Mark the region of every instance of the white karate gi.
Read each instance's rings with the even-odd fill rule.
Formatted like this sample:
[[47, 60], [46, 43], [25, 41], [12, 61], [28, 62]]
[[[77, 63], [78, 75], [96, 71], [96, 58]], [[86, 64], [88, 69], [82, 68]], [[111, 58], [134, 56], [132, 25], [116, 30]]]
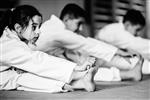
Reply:
[[117, 48], [113, 46], [97, 40], [95, 39], [90, 38], [86, 38], [80, 35], [78, 35], [73, 32], [66, 29], [64, 24], [60, 19], [53, 15], [52, 14], [51, 18], [43, 23], [40, 29], [41, 29], [41, 33], [39, 38], [36, 43], [37, 47], [36, 49], [39, 50], [46, 52], [53, 55], [54, 54], [58, 52], [61, 48], [64, 48], [77, 51], [79, 52], [88, 54], [88, 55], [103, 59], [104, 60], [109, 62], [115, 54], [118, 49]]
[[[130, 51], [138, 53], [142, 55], [145, 59], [145, 60], [149, 60], [150, 61], [150, 41], [149, 39], [145, 39], [140, 37], [136, 37], [132, 35], [127, 31], [126, 31], [124, 26], [123, 23], [112, 23], [114, 24], [110, 24], [106, 26], [105, 27], [98, 31], [98, 33], [97, 33], [95, 38], [99, 40], [101, 40], [107, 43], [109, 43], [119, 48], [126, 49]], [[148, 69], [148, 73], [150, 73], [150, 63], [149, 61], [149, 65], [148, 62], [146, 61], [143, 62], [147, 64], [143, 64], [149, 66], [143, 66], [144, 73], [146, 70], [144, 69]]]
[[[75, 68], [76, 64], [61, 58], [54, 57], [45, 53], [38, 51], [34, 51], [29, 48], [24, 42], [20, 41], [20, 40], [17, 35], [14, 31], [11, 31], [7, 28], [6, 28], [1, 38], [0, 39], [0, 83], [0, 89], [5, 89], [5, 90], [17, 88], [19, 84], [20, 85], [21, 85], [28, 90], [39, 91], [39, 90], [47, 92], [55, 92], [62, 91], [62, 87], [63, 87], [65, 83], [69, 83], [70, 81], [73, 70]], [[30, 72], [29, 73], [23, 74], [19, 74], [15, 71], [11, 70], [7, 70], [12, 66], [23, 70]], [[41, 85], [40, 83], [41, 80]], [[33, 85], [33, 89], [32, 87]]]
[[[39, 38], [36, 43], [37, 47], [36, 49], [39, 50], [43, 51], [49, 54], [57, 56], [61, 55], [64, 51], [64, 47], [66, 49], [73, 50], [79, 52], [84, 55], [93, 56], [104, 60], [108, 62], [110, 61], [116, 52], [117, 50], [117, 48], [115, 47], [100, 41], [98, 41], [95, 39], [90, 38], [86, 38], [80, 35], [75, 34], [75, 33], [66, 29], [64, 24], [60, 19], [53, 15], [52, 15], [50, 19], [43, 23], [40, 29], [41, 29], [41, 33]], [[107, 69], [108, 73], [110, 77], [108, 78], [109, 77], [98, 78], [101, 80], [109, 80], [111, 81], [116, 80], [120, 80], [120, 73], [118, 69], [115, 74], [114, 73], [115, 71], [112, 69]], [[106, 70], [105, 70], [103, 75], [103, 71], [99, 71], [97, 72], [101, 72], [102, 77], [103, 76], [106, 75]], [[84, 62], [79, 60], [83, 60], [83, 59], [79, 57], [78, 61], [82, 62], [82, 63]], [[96, 80], [98, 80], [97, 77]], [[118, 77], [117, 79], [115, 78]], [[116, 76], [117, 75], [119, 76]]]
[[[98, 70], [94, 77], [94, 80], [97, 81], [121, 81], [120, 72], [121, 71], [117, 68], [112, 66], [111, 68], [105, 68], [105, 66], [101, 66]], [[88, 55], [84, 55], [77, 52], [75, 52], [71, 50], [66, 50], [66, 54], [67, 58], [68, 58], [74, 62], [78, 63], [76, 64], [81, 64], [81, 65], [86, 61], [88, 61], [90, 57]], [[123, 61], [121, 58], [121, 63]], [[114, 62], [117, 63], [119, 62]]]

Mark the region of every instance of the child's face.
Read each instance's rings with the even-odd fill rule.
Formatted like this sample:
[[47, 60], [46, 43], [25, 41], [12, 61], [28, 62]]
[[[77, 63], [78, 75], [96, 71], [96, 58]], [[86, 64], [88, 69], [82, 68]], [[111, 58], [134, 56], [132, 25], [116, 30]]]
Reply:
[[39, 29], [41, 25], [42, 21], [42, 20], [41, 16], [36, 16], [38, 15], [34, 16], [29, 22], [29, 25], [25, 28], [22, 30], [22, 37], [24, 38], [29, 42], [34, 44], [38, 38], [40, 33], [40, 29]]
[[132, 35], [137, 36], [140, 31], [142, 28], [142, 26], [140, 25], [133, 25], [131, 24], [125, 29], [132, 34]]
[[65, 23], [67, 29], [74, 32], [78, 32], [77, 33], [83, 30], [83, 25], [84, 21], [83, 18], [79, 18], [75, 19], [70, 19], [67, 21]]

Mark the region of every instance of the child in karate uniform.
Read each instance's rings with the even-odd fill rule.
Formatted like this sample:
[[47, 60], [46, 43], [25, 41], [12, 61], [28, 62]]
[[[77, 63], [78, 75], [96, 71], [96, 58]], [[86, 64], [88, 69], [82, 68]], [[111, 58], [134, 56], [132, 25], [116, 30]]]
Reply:
[[[64, 16], [62, 20], [53, 15], [52, 15], [50, 19], [43, 23], [40, 29], [41, 29], [41, 34], [39, 38], [36, 43], [36, 46], [32, 48], [39, 50], [46, 52], [46, 53], [72, 60], [76, 58], [75, 57], [71, 58], [72, 57], [67, 57], [68, 54], [64, 53], [66, 52], [65, 50], [77, 51], [79, 53], [77, 54], [85, 55], [89, 57], [91, 56], [96, 58], [104, 60], [105, 62], [109, 62], [114, 59], [115, 55], [119, 54], [116, 52], [120, 50], [113, 46], [97, 40], [89, 37], [86, 38], [80, 35], [74, 33], [79, 30], [82, 25], [83, 16], [79, 15], [82, 14], [83, 14], [80, 8], [75, 6], [71, 4], [69, 10], [76, 9], [73, 11], [77, 12], [75, 16], [73, 12], [64, 14]], [[137, 79], [136, 75], [134, 75], [133, 80], [135, 77], [135, 80], [141, 80], [141, 77], [138, 77]], [[141, 72], [139, 68], [138, 67], [139, 72], [135, 74], [140, 74], [138, 76], [142, 75], [141, 74]], [[77, 59], [80, 61], [81, 60], [82, 62], [82, 59], [81, 58]], [[116, 72], [119, 73], [118, 68]], [[128, 62], [127, 65], [131, 66]], [[141, 62], [138, 66], [142, 65]], [[125, 66], [124, 63], [121, 65]], [[118, 76], [119, 77], [120, 74], [117, 74]], [[82, 64], [84, 62], [83, 60]], [[136, 65], [137, 64], [133, 65], [136, 66]], [[139, 58], [137, 61], [138, 62]], [[126, 60], [125, 63], [127, 62]], [[76, 63], [78, 63], [77, 61]], [[126, 75], [128, 75], [127, 73]], [[66, 7], [67, 9], [67, 6]]]
[[[11, 10], [7, 10], [3, 18], [0, 23], [0, 44], [1, 48], [0, 51], [0, 74], [1, 78], [0, 85], [0, 90], [9, 90], [14, 89], [30, 91], [43, 92], [49, 92], [49, 93], [65, 91], [77, 89], [84, 89], [87, 91], [94, 91], [95, 89], [95, 85], [93, 81], [93, 77], [95, 74], [97, 68], [93, 67], [87, 70], [81, 72], [76, 70], [77, 64], [61, 58], [58, 58], [40, 51], [35, 50], [35, 51], [31, 49], [28, 45], [29, 44], [35, 44], [36, 40], [37, 40], [40, 33], [39, 29], [41, 25], [42, 21], [42, 16], [38, 11], [37, 9], [32, 6], [28, 5], [21, 5]], [[86, 67], [86, 64], [85, 66], [82, 67]], [[74, 82], [74, 84], [71, 83]]]
[[113, 45], [121, 49], [124, 49], [135, 54], [141, 54], [144, 59], [144, 63], [142, 69], [142, 73], [145, 74], [150, 74], [150, 40], [140, 37], [138, 33], [143, 29], [145, 25], [145, 21], [144, 17], [141, 12], [137, 10], [131, 9], [132, 10], [128, 10], [126, 14], [125, 14], [123, 18], [123, 22], [109, 24], [105, 26], [97, 32], [96, 36], [94, 37], [97, 39]]

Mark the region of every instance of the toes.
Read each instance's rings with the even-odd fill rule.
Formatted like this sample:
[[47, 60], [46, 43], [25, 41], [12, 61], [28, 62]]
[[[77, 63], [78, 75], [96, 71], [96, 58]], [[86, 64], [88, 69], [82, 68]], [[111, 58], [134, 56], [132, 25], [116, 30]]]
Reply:
[[87, 84], [87, 87], [84, 89], [88, 92], [92, 92], [95, 91], [95, 85], [93, 84]]
[[66, 83], [63, 87], [63, 90], [66, 90], [70, 92], [74, 91], [73, 87], [71, 85], [67, 84]]

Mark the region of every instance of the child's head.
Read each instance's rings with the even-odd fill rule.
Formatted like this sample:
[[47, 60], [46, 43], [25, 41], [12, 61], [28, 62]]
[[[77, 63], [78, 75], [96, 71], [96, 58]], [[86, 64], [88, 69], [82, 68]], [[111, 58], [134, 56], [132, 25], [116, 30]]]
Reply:
[[63, 9], [60, 15], [60, 18], [64, 23], [67, 29], [68, 29], [74, 32], [82, 31], [82, 25], [86, 19], [86, 11], [84, 10], [79, 6], [75, 4], [67, 4]]
[[131, 9], [133, 10], [128, 10], [126, 14], [123, 19], [123, 22], [125, 26], [125, 29], [131, 33], [131, 34], [136, 35], [137, 35], [138, 31], [140, 31], [145, 25], [145, 19], [141, 12], [137, 10], [135, 10]]
[[24, 41], [28, 42], [32, 41], [32, 42], [36, 40], [38, 36], [39, 32], [40, 34], [39, 28], [42, 22], [42, 16], [37, 9], [32, 6], [28, 5], [22, 5], [17, 7], [12, 10], [8, 10], [4, 15], [4, 16], [1, 21], [1, 29], [3, 29], [2, 31], [7, 27], [11, 30], [16, 32], [19, 38]]

